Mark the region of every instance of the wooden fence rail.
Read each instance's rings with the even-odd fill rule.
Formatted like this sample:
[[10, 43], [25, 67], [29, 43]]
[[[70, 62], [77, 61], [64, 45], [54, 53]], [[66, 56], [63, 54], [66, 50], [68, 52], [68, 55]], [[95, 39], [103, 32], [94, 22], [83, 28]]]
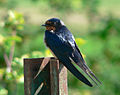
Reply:
[[68, 95], [67, 80], [67, 70], [58, 60], [53, 57], [49, 57], [45, 58], [34, 58], [28, 59], [30, 58], [24, 59], [24, 95]]

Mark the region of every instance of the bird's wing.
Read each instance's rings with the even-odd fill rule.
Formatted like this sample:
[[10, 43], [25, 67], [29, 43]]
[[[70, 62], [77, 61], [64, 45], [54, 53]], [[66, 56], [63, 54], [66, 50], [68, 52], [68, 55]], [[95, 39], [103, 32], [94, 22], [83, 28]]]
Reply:
[[[91, 75], [101, 84], [100, 80], [98, 79], [90, 69], [85, 62], [79, 49], [76, 43], [74, 41], [75, 46], [74, 44], [75, 47], [73, 47], [73, 51], [74, 50], [70, 55], [71, 60], [75, 63], [88, 75], [92, 80], [93, 82], [94, 80], [94, 82], [97, 86], [97, 82], [91, 77]], [[71, 43], [71, 45], [72, 45], [72, 44]]]
[[[98, 79], [90, 69], [85, 63], [85, 60], [83, 63], [86, 68], [86, 69], [97, 81], [101, 84], [100, 80]], [[76, 48], [83, 60], [84, 60], [82, 56], [78, 47], [76, 44], [75, 42], [75, 44]]]
[[68, 55], [70, 55], [69, 58], [81, 68], [94, 82], [97, 86], [97, 82], [90, 76], [92, 75], [101, 85], [101, 83], [98, 79], [94, 74], [85, 63], [85, 62], [79, 49], [75, 41], [74, 37], [70, 31], [66, 28], [66, 29], [63, 30], [66, 31], [62, 34], [65, 36], [61, 36], [65, 38], [64, 39], [65, 43], [70, 47], [68, 48], [72, 48], [73, 51], [68, 53], [70, 54]]
[[59, 56], [58, 58], [70, 72], [75, 76], [81, 81], [91, 87], [93, 86], [86, 77], [83, 76], [83, 74], [81, 74], [71, 62], [72, 61], [68, 58], [70, 57], [64, 56]]
[[71, 62], [70, 58], [69, 57], [69, 53], [73, 51], [72, 47], [68, 44], [70, 43], [68, 43], [61, 38], [55, 35], [56, 34], [51, 34], [46, 32], [46, 36], [45, 41], [48, 48], [49, 46], [49, 48], [54, 54], [64, 65], [69, 71], [81, 81], [91, 87], [93, 86], [87, 79], [87, 78], [82, 75]]

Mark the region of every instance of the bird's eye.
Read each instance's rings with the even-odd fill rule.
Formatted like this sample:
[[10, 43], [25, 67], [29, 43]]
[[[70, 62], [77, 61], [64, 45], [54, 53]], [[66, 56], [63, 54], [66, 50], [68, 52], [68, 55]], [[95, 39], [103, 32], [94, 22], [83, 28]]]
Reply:
[[47, 21], [46, 24], [49, 25], [52, 23], [49, 21]]

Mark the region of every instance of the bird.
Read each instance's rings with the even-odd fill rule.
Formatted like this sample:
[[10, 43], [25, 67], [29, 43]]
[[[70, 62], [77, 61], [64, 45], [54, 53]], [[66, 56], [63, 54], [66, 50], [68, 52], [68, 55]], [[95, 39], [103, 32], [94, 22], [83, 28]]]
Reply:
[[58, 18], [51, 18], [46, 21], [45, 22], [42, 26], [46, 27], [44, 39], [44, 41], [46, 45], [49, 49], [53, 55], [54, 56], [71, 72], [74, 76], [87, 85], [91, 87], [93, 87], [93, 84], [79, 71], [73, 63], [74, 63], [82, 69], [85, 74], [87, 74], [92, 81], [97, 85], [99, 84], [97, 83], [98, 81], [101, 85], [101, 82], [90, 69], [87, 65], [75, 41], [75, 39], [71, 32], [69, 30], [66, 26], [63, 21]]

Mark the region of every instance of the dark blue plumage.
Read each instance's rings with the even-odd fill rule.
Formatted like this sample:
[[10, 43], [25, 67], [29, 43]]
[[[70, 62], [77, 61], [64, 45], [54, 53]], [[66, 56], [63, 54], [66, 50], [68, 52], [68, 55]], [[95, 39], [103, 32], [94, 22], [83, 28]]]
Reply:
[[45, 35], [45, 41], [46, 45], [52, 52], [66, 67], [66, 68], [80, 80], [86, 84], [92, 87], [92, 84], [80, 73], [72, 63], [73, 62], [77, 64], [93, 81], [97, 84], [94, 80], [90, 75], [90, 74], [99, 82], [100, 82], [95, 76], [85, 63], [85, 62], [81, 54], [79, 49], [78, 48], [78, 47], [75, 42], [74, 38], [72, 34], [66, 27], [62, 21], [56, 18], [52, 18], [47, 21], [46, 22], [43, 26], [47, 27], [46, 28]]

